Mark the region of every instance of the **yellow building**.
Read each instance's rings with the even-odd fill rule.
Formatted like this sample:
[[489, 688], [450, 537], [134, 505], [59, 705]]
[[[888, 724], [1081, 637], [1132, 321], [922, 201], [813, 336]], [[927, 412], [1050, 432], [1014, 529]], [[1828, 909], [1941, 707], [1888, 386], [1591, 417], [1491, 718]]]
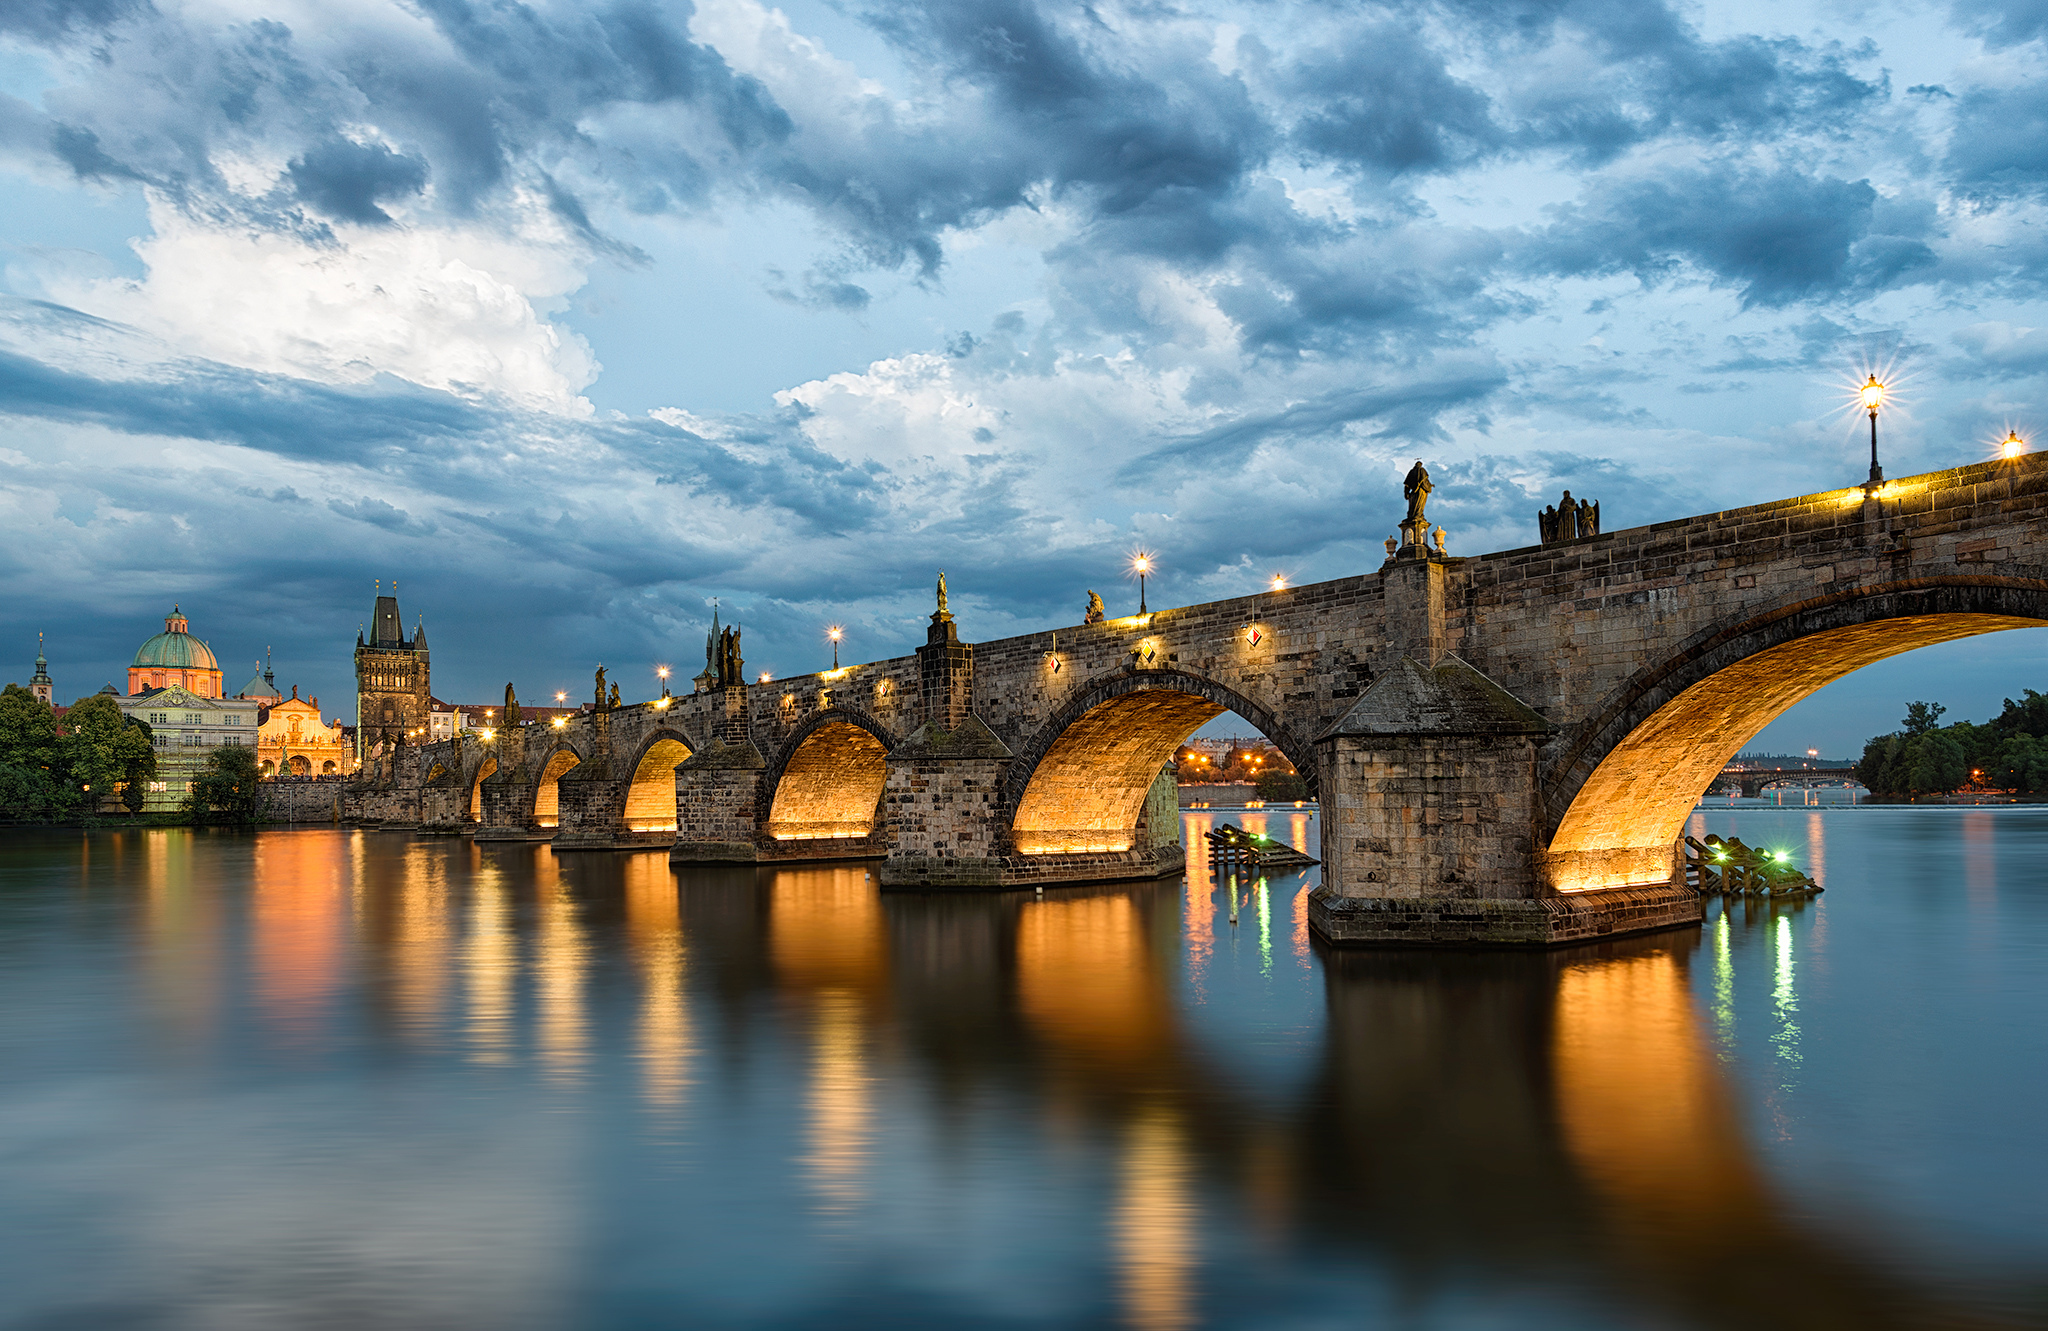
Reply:
[[322, 719], [317, 697], [302, 701], [294, 685], [291, 698], [272, 704], [264, 714], [257, 738], [259, 766], [262, 775], [319, 776], [347, 775], [355, 770], [353, 747], [342, 723], [336, 719], [331, 725]]

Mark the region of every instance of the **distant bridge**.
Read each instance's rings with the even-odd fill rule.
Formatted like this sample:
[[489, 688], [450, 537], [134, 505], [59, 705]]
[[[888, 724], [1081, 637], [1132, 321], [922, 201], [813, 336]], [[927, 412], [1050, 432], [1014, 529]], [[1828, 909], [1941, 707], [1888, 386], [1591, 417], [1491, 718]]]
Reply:
[[1754, 798], [1766, 789], [1777, 787], [1812, 788], [1861, 784], [1855, 780], [1853, 765], [1845, 765], [1837, 767], [1812, 767], [1762, 769], [1737, 766], [1726, 767], [1714, 780], [1709, 790], [1723, 792], [1732, 787], [1737, 788], [1742, 796]]
[[1184, 861], [1174, 788], [1163, 767], [1197, 726], [1228, 709], [1255, 724], [1320, 796], [1323, 880], [1311, 903], [1311, 923], [1332, 942], [1544, 944], [1698, 920], [1675, 847], [1686, 817], [1736, 753], [1789, 706], [1853, 670], [1903, 651], [1993, 631], [2048, 625], [2048, 453], [1892, 481], [1477, 557], [1447, 556], [1416, 522], [1377, 571], [1338, 580], [977, 644], [963, 641], [943, 604], [915, 655], [753, 684], [735, 667], [710, 691], [389, 754], [350, 784], [349, 815], [364, 822], [519, 838], [551, 837], [560, 849], [665, 845], [678, 863], [877, 857], [884, 886], [1010, 888], [1178, 873]]

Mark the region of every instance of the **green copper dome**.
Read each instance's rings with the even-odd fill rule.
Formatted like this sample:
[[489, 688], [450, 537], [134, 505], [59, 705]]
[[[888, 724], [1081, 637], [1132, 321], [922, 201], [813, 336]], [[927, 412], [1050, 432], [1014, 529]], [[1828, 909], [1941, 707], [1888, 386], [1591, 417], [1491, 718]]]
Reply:
[[132, 662], [132, 667], [154, 667], [213, 670], [218, 668], [216, 660], [206, 645], [188, 634], [188, 621], [175, 606], [165, 622], [165, 631], [148, 639], [139, 649]]

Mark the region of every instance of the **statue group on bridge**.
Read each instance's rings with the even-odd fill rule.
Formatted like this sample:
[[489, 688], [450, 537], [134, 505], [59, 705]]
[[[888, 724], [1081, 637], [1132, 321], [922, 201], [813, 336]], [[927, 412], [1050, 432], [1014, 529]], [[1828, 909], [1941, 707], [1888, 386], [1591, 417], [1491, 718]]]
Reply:
[[1546, 507], [1538, 516], [1541, 545], [1598, 535], [1600, 531], [1600, 507], [1598, 503], [1574, 499], [1567, 488], [1559, 505]]

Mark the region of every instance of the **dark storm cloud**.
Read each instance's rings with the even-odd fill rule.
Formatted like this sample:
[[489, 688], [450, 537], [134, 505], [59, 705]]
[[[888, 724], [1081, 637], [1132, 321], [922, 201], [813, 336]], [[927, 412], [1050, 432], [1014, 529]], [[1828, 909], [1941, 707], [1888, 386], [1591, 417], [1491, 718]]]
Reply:
[[390, 224], [391, 218], [378, 203], [415, 194], [425, 187], [428, 167], [420, 158], [399, 154], [381, 144], [360, 144], [336, 138], [289, 162], [286, 174], [299, 198], [330, 217], [361, 223]]
[[1967, 92], [1957, 101], [1954, 128], [1944, 166], [1959, 189], [1984, 204], [2018, 197], [2040, 198], [2048, 188], [2048, 92], [2037, 81], [2006, 86], [1981, 86]]
[[1532, 267], [1578, 276], [1632, 272], [1647, 283], [1673, 278], [1686, 264], [1739, 291], [1745, 307], [1774, 307], [1853, 289], [1877, 289], [1896, 284], [1934, 263], [1933, 252], [1919, 235], [1873, 235], [1879, 195], [1867, 181], [1848, 181], [1784, 169], [1767, 172], [1732, 167], [1709, 167], [1602, 185], [1581, 202], [1554, 210], [1555, 223], [1533, 236], [1524, 256]]
[[53, 41], [103, 30], [122, 19], [150, 8], [146, 0], [7, 0], [0, 7], [0, 33], [12, 32], [40, 41]]
[[1416, 32], [1391, 22], [1365, 22], [1348, 30], [1343, 46], [1317, 52], [1278, 76], [1286, 90], [1309, 110], [1294, 126], [1292, 140], [1302, 150], [1374, 174], [1439, 171], [1466, 164], [1502, 146], [1507, 135], [1493, 117], [1488, 97], [1474, 86], [1449, 74], [1441, 52], [1430, 49]]

